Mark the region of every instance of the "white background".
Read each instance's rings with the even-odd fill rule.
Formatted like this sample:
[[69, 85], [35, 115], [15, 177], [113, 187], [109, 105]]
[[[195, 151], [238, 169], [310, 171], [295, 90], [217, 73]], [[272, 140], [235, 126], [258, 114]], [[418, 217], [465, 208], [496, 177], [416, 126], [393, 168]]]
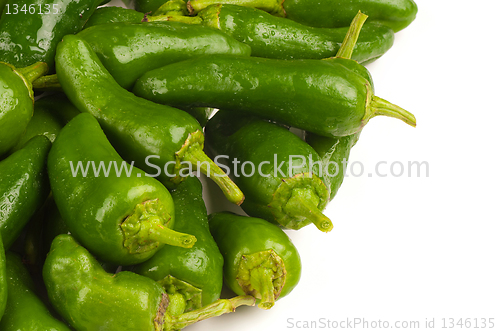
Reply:
[[[363, 176], [346, 178], [338, 194], [326, 211], [336, 227], [331, 233], [323, 234], [311, 225], [299, 231], [287, 231], [300, 252], [303, 265], [302, 279], [293, 292], [281, 300], [268, 312], [255, 307], [241, 308], [235, 313], [199, 323], [186, 329], [191, 331], [202, 330], [290, 330], [288, 320], [301, 321], [325, 319], [340, 321], [362, 317], [369, 321], [420, 321], [420, 330], [425, 330], [425, 319], [435, 318], [435, 330], [442, 330], [442, 318], [495, 318], [495, 330], [500, 330], [500, 263], [499, 168], [498, 126], [500, 122], [499, 28], [500, 1], [417, 0], [419, 11], [416, 22], [397, 34], [394, 47], [378, 61], [368, 66], [374, 78], [376, 94], [414, 113], [418, 122], [416, 130], [395, 119], [380, 117], [371, 120], [351, 154], [351, 161], [363, 162], [367, 174], [378, 161], [399, 161], [406, 165], [410, 161], [429, 162], [429, 177], [386, 177], [382, 178]], [[211, 189], [207, 201], [210, 211], [227, 208], [217, 189]]]

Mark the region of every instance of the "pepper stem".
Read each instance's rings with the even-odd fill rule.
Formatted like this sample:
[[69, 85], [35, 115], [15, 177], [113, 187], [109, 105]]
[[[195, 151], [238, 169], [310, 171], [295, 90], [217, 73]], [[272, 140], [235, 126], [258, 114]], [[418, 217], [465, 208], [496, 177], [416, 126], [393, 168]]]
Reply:
[[189, 0], [187, 3], [187, 7], [191, 15], [195, 14], [207, 7], [214, 4], [230, 4], [242, 6], [246, 7], [250, 7], [258, 9], [263, 10], [277, 16], [283, 17], [287, 16], [280, 0]]
[[244, 199], [244, 195], [238, 187], [219, 166], [204, 153], [203, 146], [204, 137], [202, 131], [197, 131], [189, 135], [184, 145], [176, 154], [181, 162], [187, 162], [194, 166], [195, 169], [200, 171], [217, 184], [221, 189], [229, 201], [240, 206]]
[[320, 231], [324, 232], [328, 232], [333, 229], [333, 225], [330, 219], [323, 214], [318, 208], [316, 203], [314, 203], [310, 197], [310, 190], [304, 189], [294, 189], [290, 198], [286, 204], [283, 208], [286, 213], [292, 214], [298, 217], [302, 217], [307, 219], [311, 221]]
[[211, 304], [199, 309], [176, 316], [166, 315], [164, 324], [163, 325], [163, 330], [168, 331], [179, 330], [200, 321], [219, 316], [223, 314], [234, 312], [237, 307], [244, 306], [254, 306], [255, 302], [255, 298], [251, 296], [238, 296], [230, 299], [220, 299]]
[[368, 16], [360, 12], [359, 10], [357, 14], [351, 23], [348, 31], [339, 50], [336, 55], [336, 57], [346, 58], [347, 59], [351, 59], [352, 55], [358, 39], [359, 35], [364, 24], [368, 17]]
[[49, 75], [43, 76], [37, 79], [32, 82], [32, 85], [34, 89], [45, 90], [62, 90], [62, 88], [59, 82], [56, 74], [52, 74], [54, 75]]
[[191, 235], [177, 232], [168, 227], [171, 217], [162, 203], [158, 199], [146, 201], [136, 206], [134, 212], [123, 221], [121, 225], [124, 235], [124, 246], [128, 249], [131, 254], [147, 252], [156, 248], [161, 244], [165, 244], [187, 248], [191, 248], [196, 241], [196, 237]]
[[416, 120], [415, 116], [411, 113], [402, 108], [387, 101], [377, 96], [373, 96], [371, 102], [369, 106], [371, 111], [371, 114], [370, 118], [375, 116], [382, 115], [399, 119], [403, 121], [413, 127], [416, 127]]
[[31, 65], [23, 68], [19, 68], [15, 70], [19, 73], [30, 83], [42, 76], [48, 73], [49, 69], [47, 64], [43, 62], [38, 62]]
[[273, 307], [275, 302], [278, 298], [286, 281], [286, 269], [283, 260], [273, 249], [266, 251], [262, 251], [251, 254], [243, 255], [240, 262], [238, 272], [236, 277], [239, 285], [243, 292], [260, 300], [258, 307], [262, 309], [269, 309]]

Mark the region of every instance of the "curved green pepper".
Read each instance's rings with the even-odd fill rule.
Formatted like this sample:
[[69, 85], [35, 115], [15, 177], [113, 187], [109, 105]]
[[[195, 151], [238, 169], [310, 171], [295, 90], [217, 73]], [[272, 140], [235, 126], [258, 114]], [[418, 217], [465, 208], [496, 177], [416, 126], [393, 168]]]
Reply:
[[34, 98], [31, 82], [46, 73], [48, 69], [46, 63], [37, 63], [31, 66], [17, 70], [13, 66], [6, 63], [0, 62], [0, 156], [11, 149], [19, 140], [24, 133], [29, 122], [33, 116]]
[[162, 285], [170, 296], [179, 292], [187, 302], [186, 311], [200, 308], [217, 300], [221, 294], [223, 275], [222, 276], [223, 258], [209, 230], [206, 207], [202, 197], [202, 185], [196, 177], [189, 177], [171, 192], [175, 207], [175, 223], [174, 230], [195, 235], [198, 240], [193, 247], [188, 249], [181, 249], [174, 247], [165, 246], [150, 259], [140, 265], [134, 267], [133, 271], [153, 279]]
[[[125, 163], [107, 140], [96, 119], [88, 114], [80, 114], [67, 124], [56, 139], [48, 156], [48, 171], [54, 198], [61, 214], [72, 234], [101, 260], [119, 265], [128, 265], [140, 263], [150, 258], [165, 244], [191, 248], [197, 238], [171, 230], [174, 222], [174, 207], [169, 191], [153, 178], [147, 177], [144, 172]], [[109, 167], [107, 172], [97, 173], [92, 170], [101, 167]], [[84, 169], [90, 169], [84, 175]]]
[[[195, 106], [211, 107], [248, 113], [325, 136], [344, 136], [358, 132], [374, 116], [383, 115], [398, 118], [415, 127], [416, 121], [412, 114], [401, 108], [373, 95], [372, 85], [366, 78], [350, 68], [352, 60], [347, 60], [342, 63], [335, 60], [281, 60], [213, 55], [172, 64], [146, 73], [136, 81], [133, 91], [138, 96], [160, 103], [178, 107]], [[356, 16], [340, 49], [353, 48], [366, 16]]]
[[121, 7], [108, 6], [110, 7], [101, 7], [95, 10], [93, 14], [86, 23], [84, 28], [86, 29], [93, 26], [111, 23], [132, 22], [139, 23], [144, 19], [145, 15], [142, 13], [132, 9], [128, 9]]
[[144, 331], [178, 330], [201, 320], [233, 311], [237, 307], [243, 305], [253, 305], [255, 299], [248, 297], [238, 297], [227, 300], [220, 300], [201, 309], [175, 316], [170, 315], [171, 306], [175, 306], [175, 298], [166, 294], [161, 286], [149, 278], [131, 272], [125, 271], [115, 274], [109, 274], [105, 272], [87, 250], [81, 246], [69, 235], [60, 235], [54, 239], [51, 249], [44, 266], [43, 276], [51, 302], [57, 311], [77, 330], [101, 330], [105, 328], [110, 330], [133, 331], [139, 330]]
[[35, 286], [28, 272], [19, 257], [12, 253], [7, 253], [6, 259], [7, 265], [7, 281], [9, 294], [7, 300], [7, 304], [4, 315], [0, 322], [0, 329], [3, 331], [16, 331], [20, 330], [27, 331], [36, 330], [67, 331], [71, 330], [66, 325], [52, 316], [47, 308], [39, 298], [35, 294]]
[[236, 114], [220, 110], [215, 116], [210, 119], [206, 127], [207, 146], [215, 155], [222, 156], [226, 165], [235, 164], [233, 179], [244, 193], [246, 198], [242, 205], [243, 210], [251, 216], [262, 218], [286, 228], [297, 230], [312, 223], [320, 230], [324, 232], [330, 232], [333, 226], [331, 221], [321, 213], [329, 200], [328, 190], [323, 181], [323, 175], [320, 171], [320, 158], [313, 148], [287, 129], [258, 118], [249, 116], [244, 117]]
[[0, 235], [0, 319], [1, 321], [3, 315], [6, 307], [8, 296], [7, 274], [6, 273], [6, 260], [5, 251], [3, 246], [3, 242]]
[[32, 65], [36, 62], [46, 62], [52, 72], [54, 68], [54, 59], [57, 45], [64, 35], [76, 33], [81, 30], [87, 20], [102, 0], [39, 0], [35, 2], [31, 0], [17, 0], [9, 2], [9, 14], [2, 15], [0, 22], [0, 60], [11, 64], [17, 67]]
[[280, 228], [262, 219], [247, 217], [223, 212], [209, 215], [210, 230], [220, 249], [225, 261], [224, 268], [225, 283], [238, 295], [248, 294], [260, 299], [259, 307], [265, 309], [271, 308], [277, 299], [285, 296], [291, 292], [299, 282], [301, 271], [301, 261], [297, 250], [288, 237]]
[[[335, 55], [339, 49], [348, 29], [347, 27], [329, 29], [309, 27], [287, 19], [278, 17], [257, 9], [229, 4], [225, 5], [219, 4], [204, 9], [197, 16], [192, 18], [193, 23], [197, 23], [223, 31], [239, 41], [249, 45], [252, 50], [252, 56], [279, 59], [322, 59]], [[386, 26], [375, 24], [367, 24], [362, 29], [359, 40], [354, 50], [353, 58], [361, 63], [368, 62], [380, 57], [390, 49], [394, 42], [394, 32]], [[177, 16], [172, 16], [169, 20], [175, 20]]]
[[49, 183], [46, 173], [46, 159], [51, 147], [50, 141], [45, 136], [37, 136], [32, 139], [21, 149], [0, 162], [0, 231], [5, 249], [9, 248], [19, 235], [36, 210], [41, 207], [49, 193]]
[[126, 89], [130, 89], [137, 78], [148, 71], [172, 63], [209, 54], [228, 54], [242, 56], [250, 56], [250, 47], [235, 40], [222, 32], [193, 25], [188, 25], [176, 22], [163, 22], [161, 23], [145, 23], [141, 24], [123, 23], [115, 23], [111, 25], [99, 25], [84, 30], [78, 34], [80, 38], [88, 42], [96, 53], [104, 66], [119, 84]]
[[286, 17], [291, 20], [314, 27], [325, 28], [347, 27], [357, 12], [361, 11], [371, 17], [369, 21], [383, 24], [389, 27], [396, 32], [405, 28], [415, 19], [418, 9], [416, 3], [412, 0], [323, 0], [319, 1], [315, 0], [189, 0], [187, 6], [191, 13], [196, 13], [210, 5], [222, 3], [258, 8], [276, 15]]
[[136, 162], [137, 167], [149, 171], [156, 165], [157, 174], [162, 183], [171, 189], [183, 179], [189, 170], [199, 170], [216, 182], [231, 202], [240, 204], [245, 197], [238, 188], [212, 160], [207, 157], [203, 151], [204, 138], [201, 127], [195, 119], [184, 111], [154, 103], [135, 96], [118, 85], [110, 74], [104, 68], [88, 43], [76, 36], [69, 35], [59, 44], [56, 63], [58, 77], [67, 96], [80, 111], [90, 113], [98, 119], [112, 144], [126, 160]]

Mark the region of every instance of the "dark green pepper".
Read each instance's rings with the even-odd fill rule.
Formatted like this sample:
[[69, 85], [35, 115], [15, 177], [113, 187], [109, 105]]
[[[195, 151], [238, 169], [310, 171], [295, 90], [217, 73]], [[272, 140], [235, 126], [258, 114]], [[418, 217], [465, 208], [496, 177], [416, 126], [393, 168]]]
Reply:
[[14, 147], [24, 133], [29, 122], [33, 116], [34, 98], [31, 82], [46, 73], [48, 69], [46, 63], [37, 63], [31, 66], [17, 70], [13, 66], [6, 63], [0, 62], [0, 156]]
[[139, 23], [144, 19], [145, 15], [142, 13], [132, 9], [128, 9], [121, 7], [115, 7], [112, 6], [108, 7], [101, 7], [97, 9], [86, 23], [84, 29], [94, 26], [110, 23], [131, 22]]
[[123, 157], [130, 162], [134, 161], [138, 168], [149, 171], [155, 166], [159, 180], [171, 189], [182, 180], [190, 170], [199, 170], [216, 182], [231, 202], [241, 204], [244, 198], [240, 190], [212, 160], [207, 157], [203, 151], [204, 138], [200, 124], [191, 116], [183, 111], [151, 102], [135, 96], [121, 87], [105, 69], [88, 43], [76, 36], [69, 35], [59, 44], [56, 63], [58, 77], [67, 96], [80, 111], [90, 113], [98, 119], [112, 144]]
[[240, 56], [250, 56], [250, 47], [235, 40], [222, 32], [195, 25], [188, 25], [176, 22], [164, 22], [162, 23], [145, 23], [141, 24], [123, 23], [115, 23], [111, 25], [99, 25], [84, 30], [77, 35], [89, 43], [105, 67], [119, 84], [126, 89], [130, 89], [137, 78], [148, 71], [172, 63], [209, 54], [228, 54]]
[[[125, 163], [107, 140], [96, 119], [88, 114], [80, 114], [67, 124], [56, 138], [48, 158], [48, 171], [54, 199], [61, 214], [72, 234], [101, 260], [119, 265], [128, 265], [140, 263], [150, 258], [165, 244], [175, 245], [183, 247], [192, 247], [197, 238], [171, 230], [174, 223], [174, 208], [171, 196], [166, 188], [159, 181], [149, 177], [142, 171]], [[101, 167], [109, 167], [109, 172], [97, 173], [92, 170]], [[85, 168], [89, 171], [84, 174]]]
[[0, 162], [0, 231], [5, 249], [9, 248], [19, 235], [31, 217], [43, 204], [49, 193], [49, 184], [46, 173], [46, 159], [51, 147], [50, 141], [44, 136], [37, 136], [32, 139], [21, 149]]
[[230, 213], [224, 212], [209, 215], [210, 230], [224, 257], [224, 275], [225, 283], [238, 295], [251, 295], [260, 300], [259, 307], [265, 309], [271, 308], [277, 299], [285, 296], [291, 292], [299, 282], [301, 271], [301, 261], [297, 250], [288, 237], [280, 228], [262, 219], [241, 216]]
[[[321, 59], [333, 56], [337, 53], [348, 30], [347, 27], [329, 29], [309, 27], [287, 19], [278, 17], [257, 9], [233, 5], [223, 5], [219, 4], [204, 9], [197, 16], [192, 18], [192, 22], [220, 30], [228, 34], [239, 41], [248, 44], [252, 50], [252, 56], [279, 59]], [[368, 62], [380, 57], [391, 48], [394, 42], [394, 32], [388, 27], [377, 24], [367, 24], [362, 29], [359, 40], [354, 50], [353, 58], [361, 63]], [[174, 16], [169, 20], [175, 20], [178, 16]]]
[[0, 320], [1, 320], [5, 310], [7, 302], [8, 296], [7, 274], [6, 273], [6, 260], [5, 251], [3, 246], [3, 242], [0, 235]]
[[71, 330], [66, 325], [52, 316], [47, 308], [35, 293], [35, 286], [28, 272], [19, 257], [12, 253], [7, 253], [6, 259], [7, 265], [7, 281], [9, 294], [7, 300], [7, 306], [3, 317], [0, 322], [0, 329], [3, 331], [30, 331], [34, 330], [67, 331]]
[[64, 125], [66, 124], [80, 113], [78, 109], [73, 105], [63, 93], [54, 93], [37, 100], [35, 103], [35, 107], [48, 110], [59, 121]]
[[213, 117], [209, 121], [205, 129], [208, 149], [215, 155], [222, 156], [225, 165], [234, 164], [234, 180], [244, 193], [246, 198], [242, 205], [245, 212], [251, 216], [262, 218], [286, 228], [297, 230], [312, 223], [320, 230], [324, 232], [330, 231], [334, 225], [322, 212], [329, 200], [328, 188], [323, 181], [323, 175], [320, 171], [320, 158], [313, 148], [287, 129], [256, 117], [239, 115], [221, 110]]
[[193, 247], [188, 249], [182, 249], [170, 246], [165, 246], [150, 259], [139, 266], [134, 267], [133, 271], [153, 279], [163, 286], [170, 296], [180, 292], [186, 302], [186, 311], [200, 308], [213, 302], [219, 298], [221, 292], [223, 277], [222, 273], [223, 259], [215, 242], [210, 233], [205, 204], [202, 198], [202, 185], [196, 177], [189, 177], [171, 192], [175, 207], [175, 223], [174, 230], [196, 236], [197, 241]]
[[[358, 132], [373, 116], [382, 115], [398, 118], [413, 126], [417, 125], [415, 117], [409, 112], [374, 95], [370, 82], [356, 71], [349, 68], [353, 60], [346, 60], [344, 64], [334, 60], [283, 60], [213, 55], [172, 64], [149, 72], [140, 77], [135, 84], [133, 91], [138, 96], [160, 103], [178, 107], [195, 106], [211, 107], [240, 112], [248, 113], [325, 136], [344, 136]], [[359, 15], [353, 21], [341, 48], [354, 46], [366, 16]]]
[[176, 306], [175, 297], [168, 296], [159, 284], [148, 278], [131, 272], [125, 271], [115, 274], [107, 274], [86, 249], [81, 246], [69, 235], [60, 235], [54, 239], [51, 249], [44, 266], [43, 275], [50, 299], [56, 310], [77, 330], [96, 330], [145, 331], [178, 330], [201, 320], [233, 311], [237, 307], [243, 305], [253, 305], [254, 299], [250, 297], [238, 297], [227, 300], [220, 300], [210, 305], [198, 310], [174, 316], [170, 314], [171, 306]]
[[46, 62], [52, 72], [54, 68], [54, 59], [57, 45], [65, 35], [79, 32], [102, 0], [40, 0], [35, 3], [31, 0], [10, 1], [5, 9], [11, 14], [3, 14], [0, 20], [0, 61], [6, 62], [18, 67], [31, 65], [37, 62]]
[[348, 26], [350, 22], [357, 12], [361, 11], [369, 16], [371, 22], [381, 23], [389, 27], [396, 32], [405, 28], [415, 19], [418, 10], [417, 6], [413, 0], [324, 0], [320, 1], [314, 0], [189, 0], [187, 6], [191, 13], [196, 13], [201, 10], [212, 4], [224, 3], [256, 8], [264, 10], [276, 15], [286, 17], [294, 21], [310, 26], [322, 28], [332, 28]]

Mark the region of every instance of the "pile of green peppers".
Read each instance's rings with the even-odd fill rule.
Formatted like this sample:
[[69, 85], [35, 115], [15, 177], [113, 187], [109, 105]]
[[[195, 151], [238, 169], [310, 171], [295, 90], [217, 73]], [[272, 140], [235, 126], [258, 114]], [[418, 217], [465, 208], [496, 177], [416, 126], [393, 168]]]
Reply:
[[[416, 17], [417, 7], [413, 0], [175, 0], [136, 0], [125, 3], [128, 8], [103, 6], [102, 0], [0, 0], [0, 331], [21, 330], [179, 330], [197, 322], [231, 312], [242, 305], [270, 309], [299, 284], [302, 263], [297, 249], [283, 230], [298, 230], [310, 224], [325, 233], [332, 231], [333, 223], [323, 212], [343, 183], [346, 159], [368, 121], [378, 115], [390, 116], [416, 127], [414, 114], [375, 95], [373, 79], [364, 65], [378, 59], [392, 47], [395, 33], [407, 27]], [[208, 214], [205, 202], [210, 190], [203, 192], [202, 177], [215, 183], [222, 194], [240, 209], [238, 214], [225, 211]], [[230, 298], [220, 298], [224, 284], [235, 294]], [[248, 172], [248, 164], [259, 171]]]

